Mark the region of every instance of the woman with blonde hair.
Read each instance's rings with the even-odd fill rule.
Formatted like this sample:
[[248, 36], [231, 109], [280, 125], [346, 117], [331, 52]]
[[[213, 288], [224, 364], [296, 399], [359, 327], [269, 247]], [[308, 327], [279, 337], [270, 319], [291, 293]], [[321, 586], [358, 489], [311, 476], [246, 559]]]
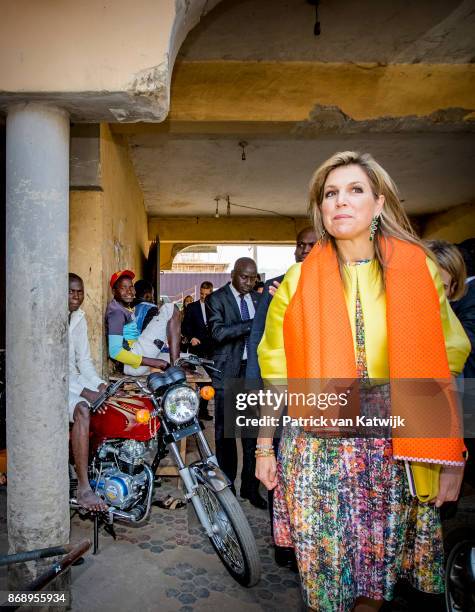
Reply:
[[439, 266], [439, 271], [444, 287], [447, 299], [454, 301], [460, 300], [465, 295], [466, 289], [465, 281], [467, 277], [465, 264], [461, 253], [455, 245], [443, 240], [426, 240], [425, 245], [434, 255]]
[[[287, 379], [290, 390], [292, 381], [356, 381], [360, 413], [384, 416], [407, 408], [420, 399], [404, 396], [404, 381], [437, 380], [449, 383], [462, 369], [471, 346], [447, 301], [437, 267], [411, 228], [390, 175], [368, 154], [344, 152], [335, 154], [315, 171], [310, 187], [310, 210], [319, 241], [303, 263], [291, 266], [269, 307], [264, 335], [257, 351], [263, 379], [270, 382]], [[391, 600], [397, 580], [405, 575], [420, 590], [436, 594], [443, 590], [443, 555], [439, 506], [458, 497], [465, 462], [462, 436], [452, 434], [458, 416], [451, 385], [445, 384], [438, 396], [452, 432], [444, 438], [399, 437], [392, 431], [367, 437], [291, 423], [283, 431], [277, 463], [268, 431], [257, 440], [256, 475], [268, 489], [276, 488], [274, 499], [274, 535], [277, 546], [294, 546], [305, 600], [308, 609], [332, 612], [379, 610], [384, 600]], [[289, 416], [297, 416], [299, 406], [289, 404]], [[432, 503], [422, 503], [411, 491], [426, 499]], [[406, 475], [405, 461], [412, 466]]]

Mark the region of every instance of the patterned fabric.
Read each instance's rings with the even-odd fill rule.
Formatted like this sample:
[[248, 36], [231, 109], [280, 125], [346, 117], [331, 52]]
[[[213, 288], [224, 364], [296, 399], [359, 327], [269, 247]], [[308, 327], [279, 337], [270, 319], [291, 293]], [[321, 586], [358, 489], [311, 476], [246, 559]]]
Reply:
[[156, 304], [144, 301], [139, 303], [135, 306], [134, 311], [135, 318], [138, 334], [141, 334], [144, 328], [144, 322], [151, 309], [155, 309], [157, 312], [154, 314], [158, 314], [158, 309]]
[[[276, 545], [295, 548], [305, 601], [310, 608], [324, 612], [348, 612], [353, 609], [356, 598], [363, 596], [378, 600], [392, 600], [395, 583], [405, 575], [417, 589], [432, 593], [442, 592], [444, 559], [439, 511], [432, 505], [423, 505], [410, 495], [403, 463], [393, 459], [392, 442], [387, 438], [322, 438], [292, 427], [285, 430], [280, 445], [278, 467], [278, 484], [274, 496], [274, 537]], [[372, 387], [367, 385], [368, 376], [365, 347], [365, 328], [358, 287], [357, 286], [355, 317], [357, 370], [360, 380], [360, 405], [363, 414], [383, 416], [390, 414], [390, 385]]]
[[355, 319], [356, 341], [356, 365], [358, 378], [365, 380], [369, 378], [366, 359], [365, 336], [363, 314], [359, 290], [359, 286], [357, 283], [356, 294], [356, 306]]
[[136, 368], [141, 364], [142, 357], [134, 354], [130, 352], [130, 348], [137, 340], [139, 335], [133, 309], [126, 308], [114, 299], [109, 304], [106, 311], [105, 318], [108, 341], [109, 356], [113, 359]]
[[[240, 299], [240, 308], [241, 318], [244, 322], [245, 321], [250, 319], [250, 315], [248, 305], [245, 298], [246, 298], [246, 294], [241, 294], [239, 295]], [[244, 339], [245, 343], [245, 349], [244, 354], [247, 354], [247, 349], [249, 340], [249, 336], [247, 334]]]
[[397, 579], [406, 576], [416, 588], [431, 593], [443, 592], [443, 572], [444, 560], [439, 512], [433, 505], [423, 505], [410, 495], [402, 462], [393, 460], [391, 441], [386, 439], [363, 439], [319, 438], [290, 427], [283, 435], [279, 450], [278, 473], [279, 482], [274, 495], [274, 539], [277, 546], [293, 546], [297, 557], [304, 600], [312, 610], [324, 612], [350, 612], [357, 596], [391, 600]]

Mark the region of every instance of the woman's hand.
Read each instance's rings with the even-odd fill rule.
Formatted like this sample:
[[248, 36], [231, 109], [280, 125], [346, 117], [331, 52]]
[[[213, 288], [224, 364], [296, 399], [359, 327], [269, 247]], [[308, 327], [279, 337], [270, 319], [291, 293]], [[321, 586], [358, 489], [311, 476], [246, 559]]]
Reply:
[[437, 497], [435, 499], [435, 506], [440, 507], [443, 503], [457, 500], [459, 496], [464, 472], [464, 466], [443, 466], [440, 473], [439, 490]]
[[277, 465], [275, 456], [272, 456], [265, 457], [256, 457], [256, 470], [255, 475], [257, 479], [261, 481], [268, 490], [274, 489], [277, 484]]

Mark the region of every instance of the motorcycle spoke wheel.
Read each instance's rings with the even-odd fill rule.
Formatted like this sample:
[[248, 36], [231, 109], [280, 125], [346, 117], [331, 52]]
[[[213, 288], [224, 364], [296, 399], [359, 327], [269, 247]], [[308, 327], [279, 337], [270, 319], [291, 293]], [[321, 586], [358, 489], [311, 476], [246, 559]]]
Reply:
[[475, 541], [462, 541], [453, 548], [447, 560], [445, 589], [446, 607], [448, 612], [475, 612], [475, 594], [472, 589], [473, 582], [475, 574]]
[[246, 518], [237, 500], [229, 489], [216, 492], [203, 485], [198, 485], [198, 494], [208, 517], [215, 531], [214, 535], [210, 537], [212, 545], [226, 568], [233, 578], [243, 586], [252, 586], [260, 580], [260, 561], [255, 540]]
[[212, 539], [215, 545], [228, 559], [234, 571], [243, 573], [245, 564], [236, 535], [229, 519], [222, 508], [213, 492], [209, 491], [206, 487], [200, 487], [200, 496], [204, 505], [210, 521], [218, 528], [218, 532]]

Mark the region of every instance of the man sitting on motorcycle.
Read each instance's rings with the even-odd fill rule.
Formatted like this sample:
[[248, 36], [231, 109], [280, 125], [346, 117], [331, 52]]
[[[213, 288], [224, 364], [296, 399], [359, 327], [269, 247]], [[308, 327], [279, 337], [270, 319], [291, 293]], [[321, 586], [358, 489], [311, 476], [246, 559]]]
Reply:
[[88, 477], [88, 462], [90, 415], [89, 409], [90, 403], [94, 402], [105, 388], [107, 384], [97, 375], [91, 358], [88, 338], [87, 325], [84, 311], [80, 308], [84, 300], [84, 285], [82, 279], [77, 275], [70, 272], [68, 301], [69, 309], [69, 419], [72, 424], [71, 441], [76, 473], [78, 478], [77, 501], [80, 506], [92, 511], [107, 511], [107, 506], [91, 489]]
[[164, 304], [141, 333], [139, 333], [132, 305], [135, 297], [135, 290], [132, 281], [136, 274], [129, 270], [122, 270], [113, 274], [110, 280], [110, 284], [114, 298], [109, 304], [106, 311], [106, 323], [108, 338], [109, 356], [124, 365], [124, 373], [128, 375], [137, 376], [148, 374], [151, 368], [168, 368], [168, 363], [159, 357], [163, 344], [168, 340], [171, 364], [179, 357], [180, 333], [180, 317], [178, 309], [172, 304]]

